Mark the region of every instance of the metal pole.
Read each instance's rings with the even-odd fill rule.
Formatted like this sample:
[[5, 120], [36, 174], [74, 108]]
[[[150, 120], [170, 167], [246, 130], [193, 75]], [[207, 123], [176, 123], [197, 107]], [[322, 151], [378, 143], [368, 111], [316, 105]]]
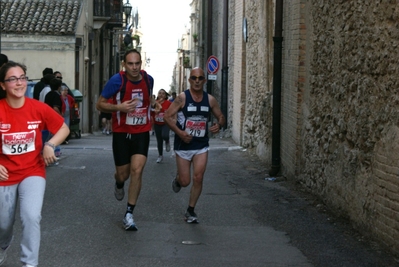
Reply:
[[[207, 18], [207, 49], [206, 47], [207, 57], [205, 58], [209, 58], [212, 54], [212, 27], [213, 13], [213, 9], [212, 4], [213, 6], [213, 2], [212, 0], [208, 0], [207, 3], [208, 3], [207, 10], [208, 15]], [[208, 81], [206, 85], [207, 92], [212, 95], [213, 83], [214, 82]]]
[[272, 136], [272, 165], [269, 174], [273, 176], [277, 175], [280, 170], [280, 147], [281, 109], [281, 97], [282, 55], [282, 43], [283, 39], [282, 35], [283, 11], [283, 0], [276, 0], [275, 21], [275, 36], [273, 37], [274, 45], [274, 58], [273, 81], [273, 103]]
[[224, 128], [227, 128], [227, 124], [228, 120], [227, 121], [228, 114], [227, 110], [228, 88], [228, 9], [228, 0], [224, 0], [223, 26], [223, 41], [222, 70], [222, 77], [221, 98], [221, 108], [222, 112], [225, 117], [226, 121]]

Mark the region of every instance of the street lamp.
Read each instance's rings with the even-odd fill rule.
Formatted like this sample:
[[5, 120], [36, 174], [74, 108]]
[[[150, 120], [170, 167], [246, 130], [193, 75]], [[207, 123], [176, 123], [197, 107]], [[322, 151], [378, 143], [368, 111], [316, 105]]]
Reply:
[[123, 11], [125, 15], [126, 21], [126, 27], [128, 26], [128, 22], [131, 15], [132, 9], [132, 7], [130, 3], [129, 4], [129, 0], [127, 0], [127, 4], [126, 2], [123, 6]]

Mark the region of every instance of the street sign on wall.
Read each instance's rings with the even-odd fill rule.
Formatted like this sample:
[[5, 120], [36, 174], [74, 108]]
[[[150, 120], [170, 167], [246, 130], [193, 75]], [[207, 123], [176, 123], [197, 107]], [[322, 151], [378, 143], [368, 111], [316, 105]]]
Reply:
[[217, 57], [212, 55], [212, 56], [209, 57], [207, 61], [207, 68], [208, 74], [216, 74], [218, 72], [220, 64], [219, 63], [219, 59], [218, 61]]

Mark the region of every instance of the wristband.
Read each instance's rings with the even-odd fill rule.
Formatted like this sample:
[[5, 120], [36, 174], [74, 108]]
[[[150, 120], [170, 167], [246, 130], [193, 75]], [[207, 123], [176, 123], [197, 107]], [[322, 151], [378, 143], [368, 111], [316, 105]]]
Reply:
[[45, 145], [50, 146], [54, 151], [55, 149], [55, 145], [49, 142], [45, 142]]

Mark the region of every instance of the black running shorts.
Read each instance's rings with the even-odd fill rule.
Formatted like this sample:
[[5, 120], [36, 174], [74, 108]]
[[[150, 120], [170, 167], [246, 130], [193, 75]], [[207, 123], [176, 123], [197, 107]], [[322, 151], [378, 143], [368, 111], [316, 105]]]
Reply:
[[100, 115], [100, 119], [103, 119], [104, 118], [108, 120], [111, 120], [112, 116], [112, 113], [107, 113], [101, 112]]
[[149, 132], [140, 133], [136, 134], [131, 134], [125, 133], [113, 132], [112, 135], [113, 140], [112, 144], [114, 160], [116, 166], [122, 166], [128, 164], [130, 164], [131, 158], [134, 154], [139, 154], [143, 155], [147, 157], [148, 153], [150, 139]]

